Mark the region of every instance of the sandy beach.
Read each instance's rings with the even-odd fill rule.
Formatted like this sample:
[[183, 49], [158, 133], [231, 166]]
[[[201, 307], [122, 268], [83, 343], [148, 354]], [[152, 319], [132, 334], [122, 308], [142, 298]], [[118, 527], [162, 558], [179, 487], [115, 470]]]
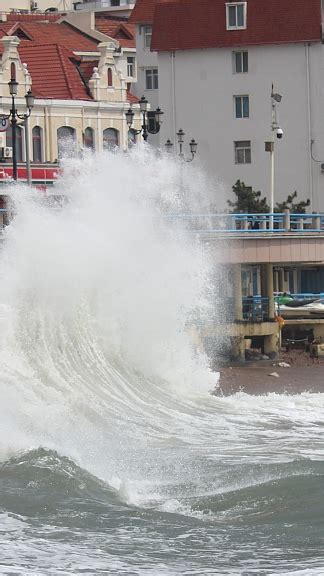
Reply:
[[[240, 391], [253, 395], [260, 395], [275, 392], [281, 394], [296, 394], [304, 392], [324, 392], [324, 358], [311, 358], [309, 353], [298, 350], [287, 352], [282, 352], [278, 361], [254, 362], [247, 362], [243, 365], [235, 366], [235, 365], [219, 368], [220, 376], [219, 385], [216, 394], [230, 395]], [[290, 367], [279, 367], [278, 362], [284, 362], [290, 365]], [[278, 377], [271, 375], [273, 373], [277, 373]]]

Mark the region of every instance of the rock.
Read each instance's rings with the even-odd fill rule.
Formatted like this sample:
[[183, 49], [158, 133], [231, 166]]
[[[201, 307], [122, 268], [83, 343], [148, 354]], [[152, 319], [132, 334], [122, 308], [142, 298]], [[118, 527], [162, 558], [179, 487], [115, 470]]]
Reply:
[[287, 368], [292, 366], [288, 363], [281, 361], [283, 362], [279, 362], [278, 365], [278, 366], [282, 368]]
[[280, 377], [278, 373], [277, 372], [273, 372], [268, 375], [274, 377], [279, 378]]
[[253, 361], [260, 360], [261, 356], [261, 354], [260, 350], [256, 349], [246, 349], [245, 352], [245, 356], [246, 360], [251, 360]]

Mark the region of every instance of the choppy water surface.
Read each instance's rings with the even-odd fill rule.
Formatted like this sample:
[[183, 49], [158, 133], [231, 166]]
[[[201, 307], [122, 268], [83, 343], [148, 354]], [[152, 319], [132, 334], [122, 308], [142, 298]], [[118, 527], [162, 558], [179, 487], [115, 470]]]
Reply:
[[48, 206], [21, 188], [14, 191], [16, 216], [7, 232], [0, 259], [1, 376], [0, 431], [0, 574], [118, 574], [122, 575], [287, 574], [319, 575], [324, 573], [324, 483], [323, 394], [249, 396], [242, 393], [226, 398], [210, 395], [218, 379], [209, 369], [207, 359], [195, 349], [186, 328], [193, 318], [202, 320], [210, 314], [212, 266], [206, 251], [191, 235], [177, 229], [164, 215], [192, 207], [203, 183], [193, 171], [185, 176], [175, 164], [140, 148], [127, 157], [112, 154], [68, 164], [59, 188], [68, 200], [63, 207]]

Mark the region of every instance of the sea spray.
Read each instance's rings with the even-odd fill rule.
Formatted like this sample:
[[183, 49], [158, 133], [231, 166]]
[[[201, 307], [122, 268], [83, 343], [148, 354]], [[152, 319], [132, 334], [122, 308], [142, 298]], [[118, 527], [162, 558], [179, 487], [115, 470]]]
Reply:
[[[62, 437], [74, 438], [73, 447], [79, 444], [80, 428], [85, 436], [90, 427], [89, 442], [96, 441], [92, 435], [97, 427], [108, 434], [126, 420], [130, 428], [141, 419], [152, 421], [152, 427], [159, 426], [158, 410], [173, 397], [183, 398], [212, 389], [218, 379], [210, 371], [206, 356], [195, 349], [188, 328], [193, 319], [201, 319], [210, 312], [210, 263], [205, 249], [197, 237], [178, 223], [172, 216], [181, 212], [184, 193], [183, 173], [179, 181], [179, 164], [146, 148], [139, 147], [129, 154], [119, 153], [88, 154], [84, 158], [65, 161], [62, 179], [56, 185], [50, 198], [45, 198], [37, 191], [20, 186], [10, 188], [15, 217], [6, 231], [0, 264], [0, 305], [3, 312], [1, 361], [3, 378], [3, 398], [12, 398], [9, 413], [16, 422], [14, 430], [23, 426], [25, 439], [21, 448], [42, 444], [62, 449]], [[198, 191], [200, 178], [196, 176], [190, 189], [186, 183], [186, 205]], [[8, 411], [5, 399], [1, 410]]]
[[208, 190], [195, 167], [167, 159], [140, 146], [129, 154], [103, 154], [68, 160], [51, 199], [42, 199], [39, 192], [12, 185], [14, 216], [1, 245], [0, 272], [0, 369], [0, 529], [1, 547], [0, 572], [4, 574], [105, 574], [165, 576], [183, 574], [284, 574], [288, 570], [311, 575], [323, 573], [323, 505], [324, 497], [323, 394], [249, 396], [242, 393], [227, 398], [211, 396], [208, 392], [215, 380], [204, 354], [194, 347], [187, 326], [201, 326], [210, 318], [223, 320], [210, 286], [215, 275], [206, 247], [190, 228], [190, 220], [179, 218], [179, 214], [198, 211], [208, 212]]

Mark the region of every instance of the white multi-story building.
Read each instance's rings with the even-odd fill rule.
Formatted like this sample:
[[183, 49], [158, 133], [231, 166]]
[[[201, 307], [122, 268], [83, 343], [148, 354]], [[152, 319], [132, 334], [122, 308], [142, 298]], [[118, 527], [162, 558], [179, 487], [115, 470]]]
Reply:
[[[188, 139], [194, 137], [198, 142], [198, 157], [215, 184], [215, 198], [220, 209], [225, 208], [233, 184], [239, 179], [269, 198], [271, 185], [270, 153], [265, 151], [265, 142], [271, 140], [275, 131], [271, 131], [271, 89], [282, 96], [281, 102], [275, 102], [279, 124], [283, 131], [283, 138], [274, 139], [274, 202], [285, 200], [287, 195], [297, 190], [299, 200], [310, 198], [312, 211], [324, 210], [324, 48], [322, 42], [322, 23], [321, 0], [251, 0], [232, 2], [221, 0], [192, 0], [155, 3], [151, 0], [137, 0], [137, 23], [138, 85], [140, 89], [154, 61], [158, 72], [158, 91], [143, 91], [152, 102], [152, 93], [165, 113], [160, 136], [161, 145], [169, 138], [175, 143], [177, 130], [182, 127]], [[153, 25], [152, 52], [145, 63], [145, 32]]]

